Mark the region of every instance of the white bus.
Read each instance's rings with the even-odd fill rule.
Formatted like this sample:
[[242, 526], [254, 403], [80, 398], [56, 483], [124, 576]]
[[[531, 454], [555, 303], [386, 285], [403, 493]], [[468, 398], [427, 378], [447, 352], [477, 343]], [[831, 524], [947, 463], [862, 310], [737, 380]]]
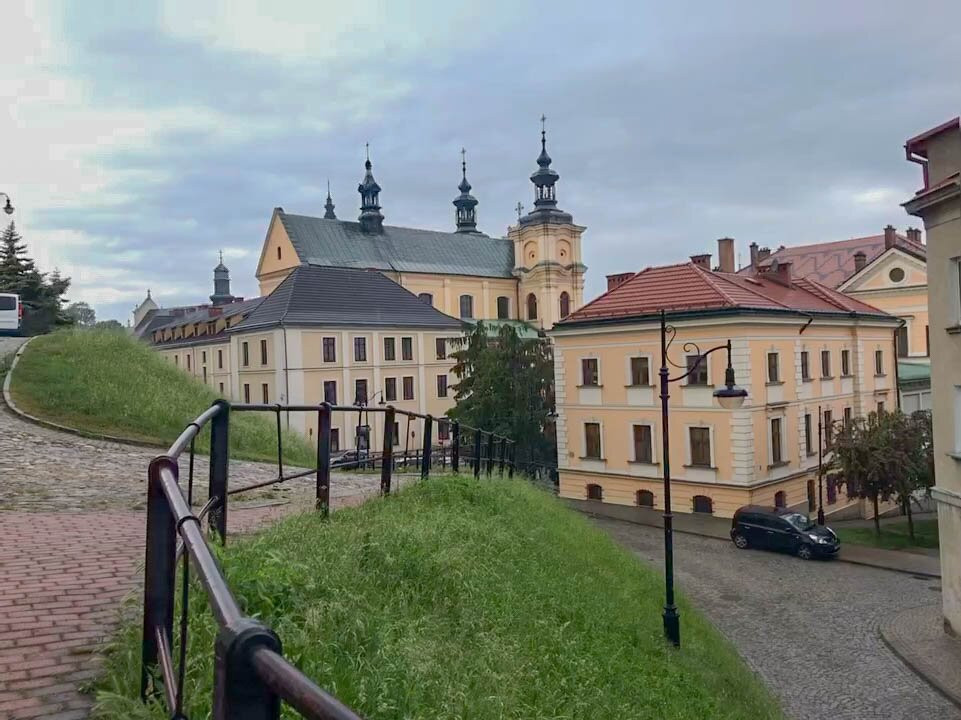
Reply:
[[23, 309], [19, 296], [15, 294], [4, 293], [0, 293], [0, 334], [18, 334], [21, 328]]

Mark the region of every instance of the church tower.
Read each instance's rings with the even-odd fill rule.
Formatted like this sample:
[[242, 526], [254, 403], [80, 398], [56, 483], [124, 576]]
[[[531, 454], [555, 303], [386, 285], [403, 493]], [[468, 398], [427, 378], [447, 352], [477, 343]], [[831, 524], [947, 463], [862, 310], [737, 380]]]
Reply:
[[455, 207], [456, 227], [456, 233], [476, 233], [476, 207], [479, 201], [470, 194], [471, 186], [466, 177], [466, 150], [462, 148], [462, 179], [458, 187], [460, 194], [452, 201]]
[[555, 187], [560, 176], [551, 166], [552, 161], [546, 149], [546, 118], [542, 116], [541, 151], [537, 159], [538, 168], [530, 177], [535, 189], [534, 209], [518, 219], [518, 224], [509, 228], [508, 235], [514, 246], [514, 274], [519, 280], [519, 317], [540, 328], [548, 329], [582, 305], [585, 266], [582, 262], [581, 237], [585, 227], [574, 224], [572, 215], [558, 208]]
[[361, 211], [359, 221], [362, 232], [370, 234], [383, 234], [383, 222], [384, 218], [379, 203], [379, 193], [381, 189], [374, 179], [372, 172], [372, 166], [369, 156], [369, 147], [368, 145], [365, 167], [365, 176], [358, 188], [362, 200]]
[[214, 293], [209, 297], [214, 306], [218, 306], [230, 303], [235, 300], [230, 291], [230, 283], [229, 270], [223, 263], [223, 256], [221, 250], [219, 263], [214, 269]]

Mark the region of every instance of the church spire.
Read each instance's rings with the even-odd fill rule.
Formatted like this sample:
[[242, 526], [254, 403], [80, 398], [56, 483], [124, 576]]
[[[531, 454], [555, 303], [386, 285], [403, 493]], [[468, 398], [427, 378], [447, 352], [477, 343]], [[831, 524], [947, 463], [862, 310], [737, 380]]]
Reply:
[[229, 271], [223, 262], [223, 253], [221, 249], [219, 256], [219, 263], [214, 269], [214, 292], [210, 297], [211, 302], [216, 306], [225, 304], [235, 301], [230, 291], [230, 284]]
[[366, 146], [367, 150], [367, 158], [365, 164], [366, 173], [362, 182], [358, 187], [358, 191], [361, 195], [362, 201], [359, 219], [362, 231], [366, 233], [383, 234], [383, 216], [380, 211], [379, 198], [380, 187], [376, 182], [372, 174], [372, 166], [369, 156], [369, 142]]
[[329, 179], [327, 185], [327, 196], [325, 206], [325, 210], [324, 219], [337, 219], [334, 210], [335, 207], [331, 197]]
[[462, 179], [458, 187], [461, 194], [454, 199], [457, 233], [472, 233], [477, 232], [476, 225], [476, 207], [479, 201], [470, 194], [471, 187], [466, 177], [466, 149], [462, 149]]
[[546, 149], [546, 116], [542, 115], [541, 151], [537, 159], [538, 169], [529, 177], [535, 187], [535, 194], [534, 209], [527, 215], [520, 219], [522, 224], [547, 221], [560, 222], [572, 222], [572, 217], [557, 208], [555, 185], [559, 178], [559, 174], [550, 167], [552, 160]]

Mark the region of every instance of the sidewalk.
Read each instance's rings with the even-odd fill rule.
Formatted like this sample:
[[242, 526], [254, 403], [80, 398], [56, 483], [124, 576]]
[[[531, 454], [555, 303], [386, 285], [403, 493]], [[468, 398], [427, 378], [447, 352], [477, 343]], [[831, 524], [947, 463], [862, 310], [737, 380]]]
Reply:
[[[843, 544], [837, 559], [843, 562], [871, 566], [903, 573], [934, 578], [941, 578], [939, 557], [849, 544]], [[663, 527], [663, 519], [661, 511], [646, 508], [583, 500], [566, 499], [570, 506], [589, 515], [604, 517], [655, 527]], [[674, 531], [730, 541], [731, 520], [706, 514], [676, 513], [673, 521]]]
[[889, 648], [916, 673], [961, 708], [961, 673], [957, 672], [961, 665], [961, 639], [948, 635], [943, 628], [943, 618], [940, 604], [900, 611], [882, 622], [879, 629], [882, 639]]

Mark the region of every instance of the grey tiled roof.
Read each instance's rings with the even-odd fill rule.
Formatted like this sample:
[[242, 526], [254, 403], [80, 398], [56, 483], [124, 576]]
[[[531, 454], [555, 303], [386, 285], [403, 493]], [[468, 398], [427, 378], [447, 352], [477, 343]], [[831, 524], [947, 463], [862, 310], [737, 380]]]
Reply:
[[384, 225], [383, 234], [364, 234], [359, 223], [289, 214], [278, 210], [278, 214], [301, 261], [308, 264], [335, 267], [369, 268], [387, 271], [450, 274], [510, 278], [514, 265], [513, 243], [505, 238], [493, 238], [482, 233], [449, 233]]
[[435, 309], [378, 271], [370, 270], [302, 265], [294, 269], [268, 297], [244, 320], [228, 332], [236, 332], [277, 325], [296, 326], [332, 325], [351, 326], [380, 326], [461, 329], [462, 322]]
[[[163, 316], [166, 322], [151, 326], [146, 332], [152, 332], [159, 329], [174, 327], [199, 322], [205, 322], [220, 317], [228, 318], [244, 312], [249, 312], [265, 298], [258, 297], [247, 300], [227, 304], [222, 306], [222, 314], [215, 316], [211, 315], [212, 306], [207, 305], [193, 311], [178, 316], [168, 315]], [[158, 312], [172, 312], [173, 308], [169, 311], [162, 309]]]

